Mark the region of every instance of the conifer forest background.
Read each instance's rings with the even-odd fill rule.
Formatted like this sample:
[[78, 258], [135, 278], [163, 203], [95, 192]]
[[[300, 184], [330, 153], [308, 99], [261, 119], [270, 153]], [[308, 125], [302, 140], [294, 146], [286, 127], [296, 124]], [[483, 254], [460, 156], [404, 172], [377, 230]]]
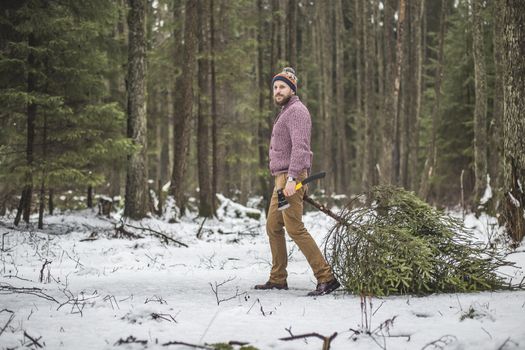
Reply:
[[266, 206], [273, 187], [268, 169], [268, 146], [273, 120], [278, 111], [272, 100], [270, 85], [273, 76], [287, 66], [295, 67], [298, 78], [298, 95], [312, 113], [313, 172], [326, 171], [328, 176], [315, 187], [315, 193], [325, 202], [335, 201], [341, 193], [349, 197], [379, 184], [392, 184], [415, 192], [421, 198], [440, 208], [461, 206], [474, 212], [486, 211], [497, 217], [517, 242], [524, 236], [525, 178], [525, 1], [516, 0], [183, 0], [3, 0], [0, 5], [0, 215], [12, 214], [15, 225], [39, 212], [39, 225], [54, 208], [69, 209], [97, 206], [96, 199], [111, 201], [120, 197], [125, 216], [139, 218], [161, 212], [166, 205], [177, 205], [179, 215], [192, 206], [203, 216], [212, 216], [217, 205], [215, 193], [221, 193], [242, 203], [255, 196], [262, 196], [261, 207]]

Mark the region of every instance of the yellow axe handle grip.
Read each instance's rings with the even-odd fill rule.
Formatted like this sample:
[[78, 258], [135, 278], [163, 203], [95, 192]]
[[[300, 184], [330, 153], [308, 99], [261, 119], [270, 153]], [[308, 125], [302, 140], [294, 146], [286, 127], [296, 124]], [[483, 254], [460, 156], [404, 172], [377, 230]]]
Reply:
[[302, 188], [303, 187], [303, 183], [301, 182], [300, 182], [296, 184], [295, 189], [296, 191]]

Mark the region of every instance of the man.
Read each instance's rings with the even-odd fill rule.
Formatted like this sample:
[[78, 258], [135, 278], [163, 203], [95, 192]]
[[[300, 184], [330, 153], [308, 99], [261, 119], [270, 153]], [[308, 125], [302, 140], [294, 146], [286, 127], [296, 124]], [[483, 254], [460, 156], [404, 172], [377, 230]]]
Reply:
[[[274, 122], [269, 150], [270, 170], [274, 177], [275, 185], [269, 208], [266, 227], [272, 254], [272, 267], [269, 280], [264, 284], [255, 286], [255, 289], [288, 289], [287, 280], [287, 253], [284, 227], [305, 256], [312, 269], [317, 280], [317, 288], [307, 295], [312, 296], [324, 295], [337, 289], [340, 285], [334, 277], [330, 267], [324, 258], [318, 246], [302, 223], [304, 186], [296, 192], [295, 187], [297, 182], [306, 178], [311, 166], [312, 153], [310, 149], [311, 121], [309, 111], [296, 95], [297, 87], [297, 79], [293, 68], [286, 68], [272, 79], [272, 84], [274, 101], [281, 109]], [[278, 201], [277, 190], [282, 189], [291, 207], [282, 211], [278, 211]]]

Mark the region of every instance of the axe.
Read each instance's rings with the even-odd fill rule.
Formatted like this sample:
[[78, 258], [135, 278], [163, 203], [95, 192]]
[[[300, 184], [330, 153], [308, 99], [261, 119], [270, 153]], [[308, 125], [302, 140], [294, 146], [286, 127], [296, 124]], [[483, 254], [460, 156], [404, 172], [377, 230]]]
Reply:
[[[302, 181], [297, 183], [295, 187], [296, 191], [303, 187], [306, 184], [318, 179], [324, 178], [326, 174], [326, 172], [321, 172], [316, 174], [315, 174], [308, 177]], [[277, 190], [278, 200], [278, 210], [282, 210], [287, 209], [290, 205], [287, 200], [286, 197], [283, 192], [283, 189], [279, 189]]]

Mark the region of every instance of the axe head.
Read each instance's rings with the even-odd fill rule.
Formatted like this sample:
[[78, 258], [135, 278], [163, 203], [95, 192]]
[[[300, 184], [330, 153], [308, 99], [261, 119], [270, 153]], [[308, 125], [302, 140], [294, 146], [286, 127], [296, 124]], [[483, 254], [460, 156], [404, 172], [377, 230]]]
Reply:
[[281, 211], [286, 209], [291, 206], [290, 205], [287, 200], [284, 194], [282, 189], [278, 189], [277, 191], [278, 197], [278, 207], [277, 209]]

